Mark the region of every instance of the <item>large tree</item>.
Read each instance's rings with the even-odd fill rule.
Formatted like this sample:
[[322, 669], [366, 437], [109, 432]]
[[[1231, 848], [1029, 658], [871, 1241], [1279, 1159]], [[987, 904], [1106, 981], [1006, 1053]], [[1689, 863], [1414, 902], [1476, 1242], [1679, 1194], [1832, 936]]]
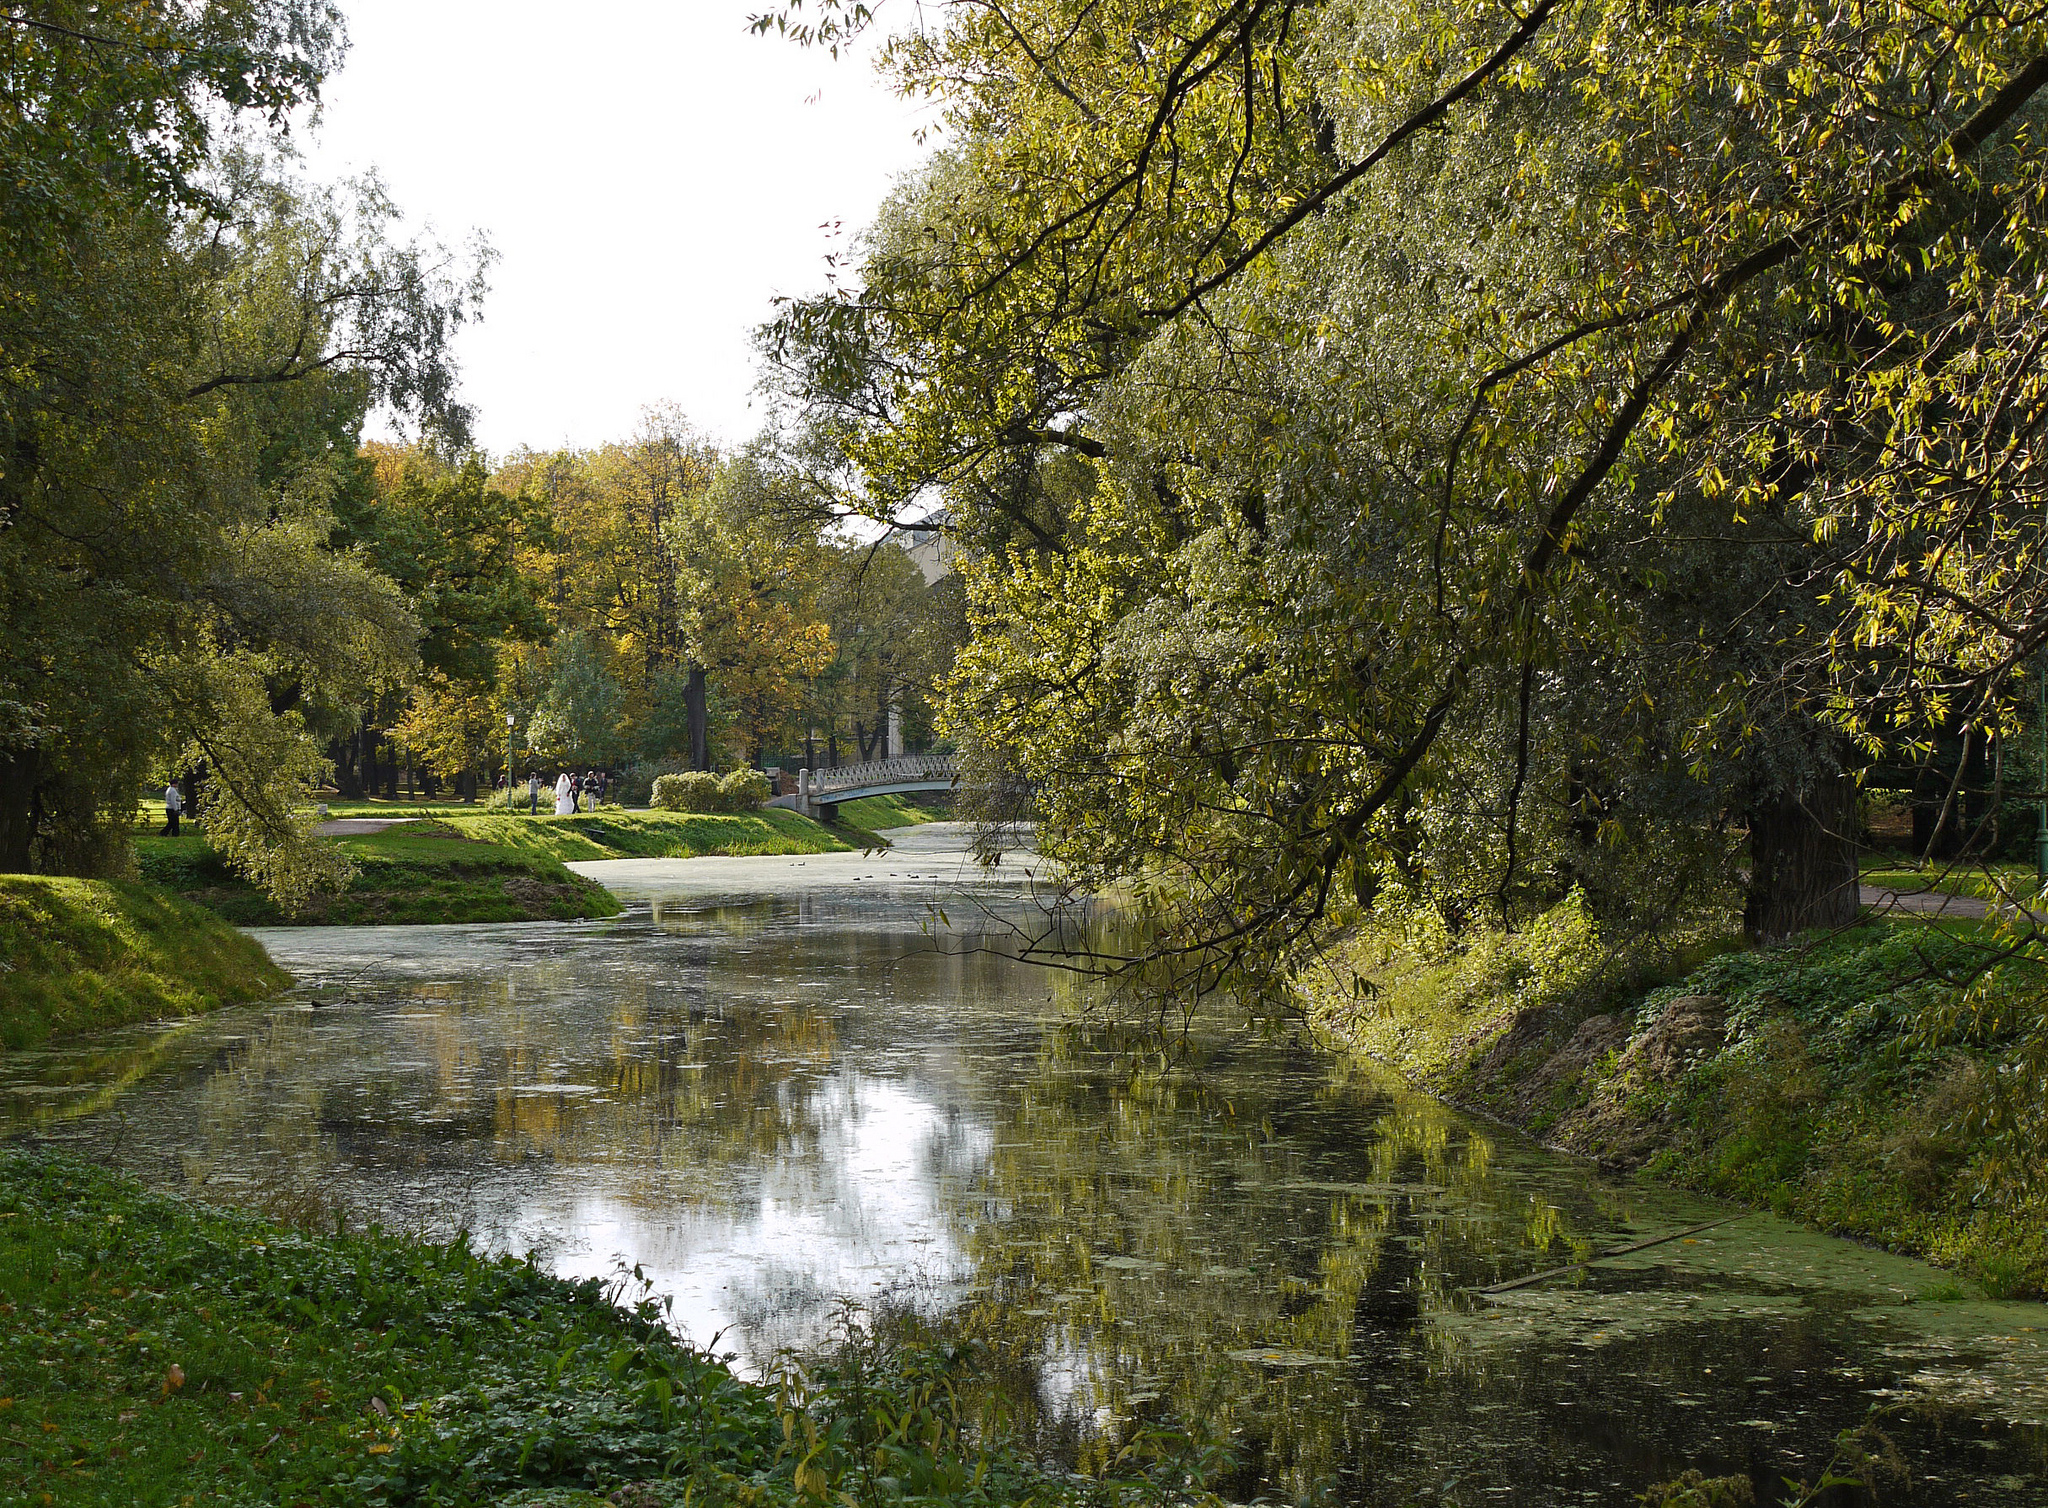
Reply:
[[856, 290], [793, 306], [768, 336], [796, 403], [862, 473], [862, 495], [887, 512], [947, 491], [966, 553], [975, 636], [955, 683], [958, 730], [1019, 767], [1044, 793], [1040, 841], [1084, 884], [1164, 876], [1187, 901], [1158, 945], [1193, 974], [1285, 958], [1343, 891], [1397, 882], [1514, 916], [1519, 885], [1550, 893], [1620, 850], [1649, 854], [1690, 833], [1706, 863], [1644, 866], [1643, 903], [1684, 905], [1682, 878], [1729, 873], [1714, 829], [1724, 811], [1748, 827], [1751, 930], [1765, 937], [1854, 914], [1844, 840], [1849, 768], [1887, 738], [1954, 714], [1996, 723], [2014, 666], [2048, 631], [2030, 516], [2044, 388], [2035, 286], [2043, 209], [2037, 94], [2048, 81], [2048, 21], [2026, 7], [1664, 7], [1595, 3], [1309, 6], [1275, 0], [961, 4], [893, 50], [905, 84], [943, 97], [952, 143], [871, 230]]
[[118, 865], [138, 786], [152, 767], [204, 770], [203, 808], [213, 841], [287, 901], [334, 870], [298, 808], [321, 764], [314, 726], [408, 666], [415, 629], [397, 592], [360, 558], [331, 549], [333, 496], [344, 485], [366, 407], [381, 400], [460, 430], [445, 339], [477, 291], [436, 247], [393, 243], [393, 209], [372, 183], [340, 193], [294, 184], [261, 148], [294, 108], [311, 102], [339, 44], [332, 7], [307, 0], [230, 0], [180, 6], [141, 2], [117, 6], [51, 3], [10, 7], [0, 19], [7, 82], [0, 100], [0, 528], [0, 868], [87, 871]]

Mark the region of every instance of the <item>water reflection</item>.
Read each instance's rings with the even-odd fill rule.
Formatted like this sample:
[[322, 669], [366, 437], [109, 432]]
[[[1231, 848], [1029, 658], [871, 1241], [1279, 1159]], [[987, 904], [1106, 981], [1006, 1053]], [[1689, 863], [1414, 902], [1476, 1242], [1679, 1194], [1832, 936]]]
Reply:
[[1754, 1218], [1557, 1283], [1483, 1301], [1471, 1290], [1712, 1214], [1683, 1197], [1608, 1183], [1353, 1065], [1228, 1032], [1195, 1042], [1188, 1063], [1110, 1049], [1099, 1032], [1048, 1028], [1082, 1002], [1072, 979], [1020, 969], [958, 932], [939, 950], [902, 894], [814, 883], [785, 898], [659, 896], [614, 924], [289, 933], [279, 949], [305, 983], [283, 1003], [5, 1062], [0, 1091], [13, 1122], [164, 1182], [236, 1198], [298, 1199], [542, 1256], [579, 1276], [637, 1262], [690, 1333], [756, 1360], [823, 1334], [838, 1295], [862, 1297], [899, 1322], [969, 1332], [987, 1341], [1006, 1402], [1053, 1450], [1097, 1460], [1139, 1422], [1188, 1421], [1237, 1453], [1234, 1496], [1334, 1487], [1350, 1503], [1624, 1503], [1647, 1482], [1693, 1464], [1765, 1475], [1817, 1467], [1832, 1435], [1881, 1400], [1926, 1402], [1901, 1434], [1921, 1477], [1906, 1502], [2038, 1502], [2047, 1497], [2048, 1321], [2039, 1307], [1913, 1302], [1940, 1279], [1927, 1268]]

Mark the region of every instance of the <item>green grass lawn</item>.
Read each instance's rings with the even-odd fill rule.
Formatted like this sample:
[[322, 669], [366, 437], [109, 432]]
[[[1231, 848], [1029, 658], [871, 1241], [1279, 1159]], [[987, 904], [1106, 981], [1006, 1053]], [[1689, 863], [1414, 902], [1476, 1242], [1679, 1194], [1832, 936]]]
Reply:
[[561, 861], [630, 858], [684, 858], [714, 855], [755, 856], [843, 851], [853, 846], [846, 838], [794, 812], [774, 807], [748, 813], [693, 814], [660, 810], [607, 807], [597, 812], [562, 817], [470, 809], [442, 819], [452, 828], [469, 837]]
[[378, 833], [337, 836], [360, 872], [340, 896], [318, 896], [303, 915], [288, 918], [214, 854], [197, 824], [187, 823], [179, 838], [160, 837], [161, 803], [144, 803], [135, 851], [144, 878], [241, 925], [446, 923], [604, 917], [620, 909], [604, 888], [563, 868], [565, 862], [609, 859], [792, 855], [848, 851], [884, 843], [880, 831], [934, 821], [938, 815], [893, 795], [846, 803], [830, 828], [781, 807], [745, 813], [700, 814], [614, 807], [562, 817], [464, 806], [374, 802], [329, 803], [333, 817], [404, 817], [413, 819]]
[[891, 828], [915, 826], [949, 819], [949, 812], [917, 806], [901, 795], [885, 795], [865, 798], [840, 804], [837, 809], [837, 824], [873, 833]]
[[425, 820], [377, 833], [336, 838], [359, 869], [356, 878], [341, 895], [317, 895], [302, 915], [286, 917], [262, 892], [231, 870], [196, 831], [172, 839], [150, 835], [136, 840], [138, 864], [145, 878], [239, 925], [316, 924], [412, 924], [579, 919], [617, 915], [620, 905], [603, 887], [570, 872], [548, 854], [474, 839], [447, 821]]
[[0, 875], [0, 1044], [11, 1050], [36, 1045], [53, 1035], [202, 1012], [226, 1003], [271, 995], [291, 984], [291, 978], [272, 964], [262, 948], [211, 913], [147, 885], [38, 876]]

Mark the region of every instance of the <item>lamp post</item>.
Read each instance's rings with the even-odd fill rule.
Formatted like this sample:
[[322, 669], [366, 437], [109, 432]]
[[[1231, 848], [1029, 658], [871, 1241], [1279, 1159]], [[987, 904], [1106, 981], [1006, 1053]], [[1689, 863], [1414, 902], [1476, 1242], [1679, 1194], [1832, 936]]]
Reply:
[[513, 732], [515, 724], [515, 714], [508, 710], [505, 717], [507, 737], [506, 786], [506, 809], [509, 814], [513, 809], [514, 755], [514, 745]]

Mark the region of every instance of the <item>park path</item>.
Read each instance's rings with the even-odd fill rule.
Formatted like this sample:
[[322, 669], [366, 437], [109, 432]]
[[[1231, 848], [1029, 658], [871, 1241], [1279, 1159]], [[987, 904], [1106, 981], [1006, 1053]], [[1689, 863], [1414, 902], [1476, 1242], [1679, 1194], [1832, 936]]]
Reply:
[[1875, 910], [1949, 916], [1959, 918], [1980, 919], [1989, 915], [1990, 905], [1984, 898], [1950, 895], [1934, 891], [1906, 891], [1865, 885], [1859, 889], [1862, 906]]
[[381, 832], [393, 826], [421, 820], [415, 817], [398, 817], [394, 818], [348, 818], [334, 819], [320, 823], [313, 829], [318, 836], [331, 836], [367, 835]]

